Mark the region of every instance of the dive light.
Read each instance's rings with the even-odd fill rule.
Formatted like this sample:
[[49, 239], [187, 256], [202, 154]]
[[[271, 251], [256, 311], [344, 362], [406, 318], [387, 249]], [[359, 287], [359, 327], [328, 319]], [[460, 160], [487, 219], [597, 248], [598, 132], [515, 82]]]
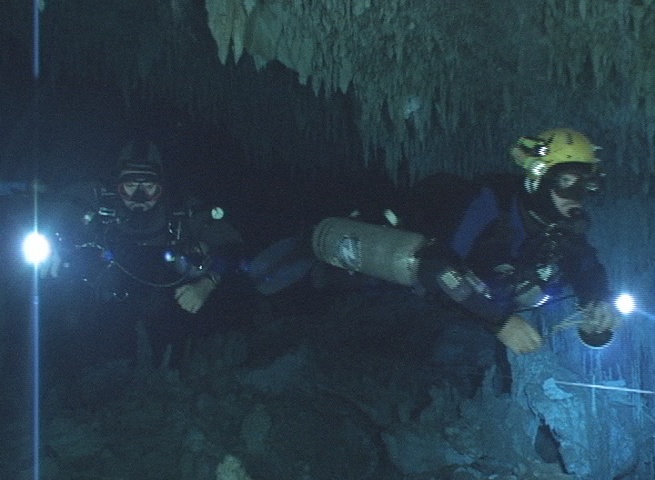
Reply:
[[614, 300], [614, 305], [621, 314], [627, 315], [631, 313], [635, 310], [635, 301], [632, 295], [626, 293], [622, 293]]
[[23, 242], [22, 248], [24, 257], [27, 262], [35, 266], [38, 266], [49, 258], [52, 252], [50, 243], [46, 237], [37, 231], [34, 231], [27, 235]]

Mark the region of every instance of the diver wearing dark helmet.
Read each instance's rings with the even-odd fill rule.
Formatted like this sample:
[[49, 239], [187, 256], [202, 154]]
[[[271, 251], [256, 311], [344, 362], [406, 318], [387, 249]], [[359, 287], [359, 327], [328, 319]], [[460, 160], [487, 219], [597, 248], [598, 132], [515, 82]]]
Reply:
[[[243, 240], [220, 207], [202, 204], [199, 200], [176, 195], [164, 176], [159, 149], [150, 141], [132, 141], [121, 150], [113, 180], [106, 185], [95, 183], [80, 183], [69, 186], [58, 194], [54, 226], [60, 239], [55, 250], [57, 254], [43, 272], [44, 276], [65, 277], [91, 291], [90, 305], [102, 305], [101, 311], [116, 318], [115, 322], [96, 326], [108, 336], [132, 336], [133, 327], [126, 334], [118, 324], [119, 318], [126, 323], [136, 318], [144, 321], [151, 334], [157, 355], [169, 344], [178, 344], [193, 323], [181, 321], [188, 314], [197, 314], [216, 290], [230, 284], [230, 276], [237, 273], [242, 254]], [[88, 311], [87, 302], [76, 291], [81, 309]]]
[[314, 250], [319, 258], [333, 265], [409, 286], [418, 285], [438, 296], [445, 295], [482, 322], [506, 346], [518, 354], [537, 350], [542, 344], [542, 335], [519, 313], [525, 309], [543, 305], [565, 286], [571, 286], [583, 315], [578, 327], [581, 339], [591, 346], [602, 346], [610, 341], [620, 317], [609, 301], [610, 291], [605, 270], [586, 237], [589, 219], [583, 208], [585, 198], [600, 189], [602, 177], [594, 145], [582, 134], [574, 130], [558, 128], [546, 131], [534, 137], [521, 137], [510, 150], [514, 162], [525, 170], [525, 175], [501, 175], [475, 183], [472, 191], [462, 192], [451, 178], [430, 177], [417, 186], [397, 211], [406, 231], [334, 218], [326, 219], [316, 227], [313, 238]]

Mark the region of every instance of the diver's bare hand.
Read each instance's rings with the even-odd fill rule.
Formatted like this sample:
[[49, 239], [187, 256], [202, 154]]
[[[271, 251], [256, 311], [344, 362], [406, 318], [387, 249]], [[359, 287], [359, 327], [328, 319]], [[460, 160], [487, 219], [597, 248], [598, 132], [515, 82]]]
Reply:
[[194, 283], [185, 284], [175, 289], [175, 298], [180, 307], [184, 310], [190, 313], [197, 313], [204, 304], [213, 290], [216, 288], [216, 283], [210, 278], [204, 277]]
[[621, 322], [621, 317], [617, 309], [608, 303], [603, 301], [591, 302], [582, 308], [583, 319], [579, 328], [586, 333], [599, 333], [607, 331], [612, 331], [618, 328]]
[[536, 329], [529, 324], [525, 319], [518, 315], [512, 315], [496, 335], [498, 339], [506, 346], [515, 353], [520, 354], [533, 352], [539, 349], [543, 343], [543, 339]]

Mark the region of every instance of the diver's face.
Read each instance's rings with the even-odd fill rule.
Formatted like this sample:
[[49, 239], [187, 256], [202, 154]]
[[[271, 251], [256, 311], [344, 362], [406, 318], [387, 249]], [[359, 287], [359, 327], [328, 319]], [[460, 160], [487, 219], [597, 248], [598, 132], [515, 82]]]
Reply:
[[602, 175], [598, 172], [588, 165], [567, 165], [563, 164], [554, 168], [553, 171], [548, 173], [545, 182], [545, 186], [549, 188], [550, 196], [554, 206], [562, 216], [569, 218], [573, 216], [582, 209], [584, 200], [590, 195], [599, 191]]
[[162, 191], [162, 187], [159, 182], [145, 181], [124, 181], [119, 184], [118, 191], [123, 203], [130, 211], [139, 212], [145, 212], [151, 210], [157, 203]]
[[563, 216], [567, 218], [571, 218], [576, 211], [580, 211], [583, 207], [582, 200], [575, 199], [571, 198], [566, 198], [559, 195], [556, 190], [551, 190], [550, 193], [553, 204], [559, 213]]

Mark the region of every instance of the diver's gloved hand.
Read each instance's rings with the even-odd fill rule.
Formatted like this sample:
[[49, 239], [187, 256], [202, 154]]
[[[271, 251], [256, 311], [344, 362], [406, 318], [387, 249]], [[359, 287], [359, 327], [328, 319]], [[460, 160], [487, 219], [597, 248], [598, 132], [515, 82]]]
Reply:
[[190, 313], [197, 313], [204, 304], [213, 290], [218, 286], [214, 279], [207, 277], [203, 277], [196, 282], [182, 285], [175, 290], [175, 298], [180, 307], [184, 310]]
[[59, 271], [62, 263], [62, 259], [57, 249], [53, 249], [48, 259], [39, 265], [39, 275], [41, 279], [52, 278], [57, 278], [59, 275]]
[[520, 354], [533, 352], [540, 348], [543, 342], [542, 338], [538, 331], [519, 315], [512, 315], [496, 335], [498, 339], [502, 343], [515, 353]]
[[621, 320], [621, 315], [612, 305], [604, 301], [599, 301], [595, 302], [590, 302], [581, 308], [582, 316], [582, 320], [579, 327], [581, 331], [591, 334], [614, 330], [620, 326]]

